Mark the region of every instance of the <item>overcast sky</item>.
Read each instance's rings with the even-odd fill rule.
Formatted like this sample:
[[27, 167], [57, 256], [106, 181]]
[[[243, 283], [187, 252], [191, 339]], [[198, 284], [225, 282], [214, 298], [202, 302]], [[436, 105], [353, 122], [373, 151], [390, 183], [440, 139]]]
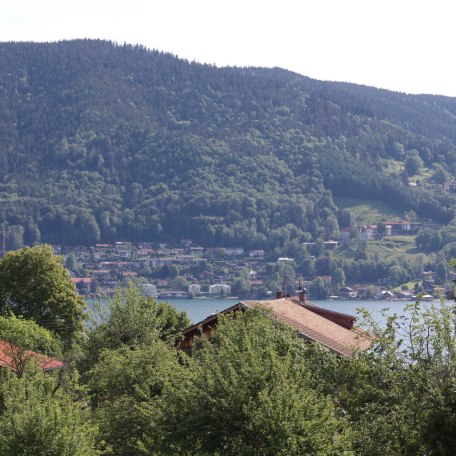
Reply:
[[456, 4], [449, 0], [182, 0], [0, 0], [0, 41], [53, 41], [76, 38], [99, 38], [144, 45], [149, 48], [170, 52], [186, 59], [219, 65], [282, 67], [316, 79], [352, 82], [411, 93], [428, 93], [456, 96], [455, 26]]

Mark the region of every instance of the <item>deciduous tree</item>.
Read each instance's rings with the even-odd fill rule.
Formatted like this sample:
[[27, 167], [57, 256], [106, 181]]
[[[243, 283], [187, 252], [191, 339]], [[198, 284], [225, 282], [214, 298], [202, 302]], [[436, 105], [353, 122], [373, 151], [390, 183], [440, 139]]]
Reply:
[[131, 286], [124, 297], [120, 294], [107, 302], [108, 309], [107, 316], [95, 315], [95, 325], [89, 329], [88, 338], [84, 345], [85, 356], [81, 363], [82, 370], [86, 371], [97, 362], [102, 349], [117, 349], [122, 347], [151, 346], [158, 340], [166, 341], [172, 344], [176, 341], [181, 331], [190, 324], [185, 312], [179, 312], [168, 303], [158, 303], [153, 299], [145, 297], [136, 286]]
[[302, 354], [305, 348], [301, 339], [288, 328], [284, 327], [268, 315], [255, 309], [220, 320], [213, 339], [202, 348], [192, 359], [184, 377], [170, 386], [169, 392], [164, 396], [162, 421], [164, 453], [214, 455], [260, 454], [265, 455], [301, 455], [306, 454], [339, 455], [350, 454], [344, 420], [337, 418], [333, 404], [312, 385]]
[[7, 456], [93, 456], [101, 453], [95, 447], [96, 429], [89, 420], [88, 410], [84, 410], [82, 403], [75, 401], [75, 397], [69, 391], [56, 387], [57, 379], [47, 374], [37, 373], [30, 377], [20, 378], [12, 376], [2, 382], [0, 386], [2, 401], [2, 413], [0, 417], [0, 455]]
[[9, 252], [0, 262], [0, 314], [5, 315], [11, 313], [32, 320], [56, 334], [64, 343], [66, 347], [70, 346], [81, 332], [85, 305], [84, 300], [77, 294], [74, 286], [70, 280], [68, 271], [63, 267], [61, 258], [54, 255], [51, 247], [47, 245], [40, 245], [32, 248], [28, 247], [15, 252]]
[[160, 403], [165, 390], [169, 388], [169, 384], [178, 381], [181, 375], [180, 371], [184, 368], [179, 365], [177, 351], [161, 341], [156, 341], [152, 346], [122, 347], [115, 350], [104, 350], [99, 360], [90, 371], [88, 384], [94, 408], [94, 417], [100, 429], [100, 439], [106, 441], [114, 455], [120, 455], [136, 456], [150, 454], [144, 450], [145, 443], [159, 440], [161, 435], [157, 425], [162, 413]]

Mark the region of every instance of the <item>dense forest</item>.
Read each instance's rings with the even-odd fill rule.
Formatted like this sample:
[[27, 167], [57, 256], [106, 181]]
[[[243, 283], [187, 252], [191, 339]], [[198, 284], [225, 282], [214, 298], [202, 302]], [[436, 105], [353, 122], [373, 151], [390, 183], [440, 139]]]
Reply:
[[[442, 183], [456, 173], [456, 99], [437, 96], [414, 96], [356, 85], [316, 81], [282, 69], [222, 68], [190, 62], [140, 46], [122, 45], [104, 41], [80, 40], [51, 43], [0, 43], [0, 222], [6, 226], [11, 249], [38, 241], [71, 244], [90, 244], [100, 240], [177, 240], [188, 237], [207, 246], [234, 246], [272, 249], [293, 242], [335, 238], [345, 225], [333, 197], [358, 195], [385, 202], [398, 211], [414, 211], [418, 217], [448, 224], [454, 215], [455, 198], [452, 194], [435, 192], [428, 186], [410, 186], [408, 179], [421, 165], [430, 169], [429, 182]], [[391, 160], [405, 165], [401, 172], [390, 168]]]

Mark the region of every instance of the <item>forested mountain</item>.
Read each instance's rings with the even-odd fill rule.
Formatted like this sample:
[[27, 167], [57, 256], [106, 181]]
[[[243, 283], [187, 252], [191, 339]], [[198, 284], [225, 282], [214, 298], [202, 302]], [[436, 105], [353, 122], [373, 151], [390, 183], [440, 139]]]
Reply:
[[[336, 237], [344, 224], [332, 196], [359, 196], [384, 201], [398, 211], [414, 211], [420, 217], [447, 223], [454, 217], [455, 198], [424, 185], [410, 187], [408, 179], [418, 165], [429, 168], [429, 182], [439, 183], [456, 173], [456, 99], [429, 95], [414, 96], [345, 83], [320, 82], [282, 69], [222, 68], [190, 62], [139, 46], [119, 45], [104, 41], [80, 40], [51, 43], [0, 43], [0, 218], [7, 226], [13, 243], [41, 241], [84, 245], [100, 240], [178, 240], [186, 236], [205, 245], [241, 245], [247, 248], [271, 248], [291, 242]], [[391, 167], [391, 163], [408, 164], [403, 172]]]

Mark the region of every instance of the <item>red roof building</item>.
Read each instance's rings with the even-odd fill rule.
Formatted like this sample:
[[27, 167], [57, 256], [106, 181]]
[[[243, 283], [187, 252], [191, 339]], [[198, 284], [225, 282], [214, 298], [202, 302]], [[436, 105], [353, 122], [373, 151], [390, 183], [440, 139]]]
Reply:
[[271, 310], [278, 320], [299, 331], [302, 338], [309, 342], [317, 342], [340, 356], [351, 357], [357, 351], [362, 351], [368, 349], [374, 340], [373, 336], [365, 331], [354, 326], [357, 317], [321, 308], [309, 303], [290, 298], [283, 298], [267, 301], [247, 301], [241, 302], [207, 318], [200, 322], [189, 327], [183, 331], [184, 338], [180, 345], [181, 350], [191, 350], [194, 339], [204, 334], [208, 336], [216, 327], [218, 315], [244, 310], [254, 307], [258, 307]]
[[10, 369], [21, 375], [23, 371], [26, 361], [32, 358], [41, 369], [45, 370], [51, 370], [62, 367], [64, 363], [54, 358], [28, 350], [23, 349], [7, 341], [0, 341], [0, 367], [5, 367]]
[[92, 278], [82, 277], [72, 277], [74, 278], [70, 278], [70, 281], [74, 283], [76, 285], [81, 284], [90, 285], [92, 281]]

